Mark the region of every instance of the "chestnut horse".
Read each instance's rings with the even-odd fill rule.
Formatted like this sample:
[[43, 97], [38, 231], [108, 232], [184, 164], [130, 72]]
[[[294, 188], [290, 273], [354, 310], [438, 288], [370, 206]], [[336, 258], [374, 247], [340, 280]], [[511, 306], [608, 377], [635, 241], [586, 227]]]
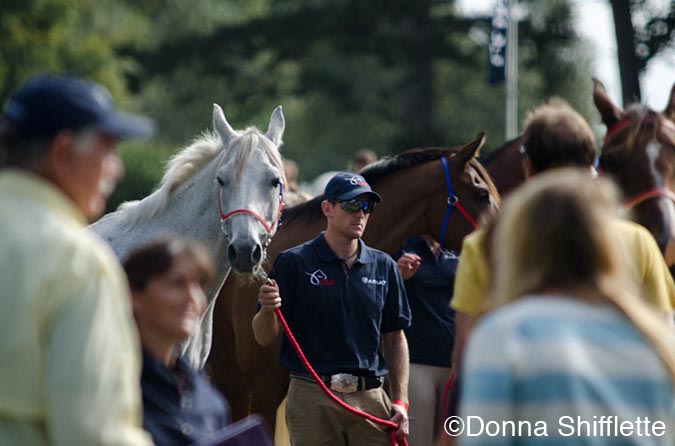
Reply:
[[675, 84], [672, 89], [667, 107], [661, 114], [641, 104], [633, 104], [625, 111], [617, 107], [609, 98], [602, 84], [594, 78], [594, 102], [607, 128], [599, 164], [600, 170], [615, 179], [625, 197], [624, 207], [629, 211], [632, 219], [647, 228], [654, 236], [672, 273], [675, 267], [675, 168]]
[[523, 156], [520, 151], [522, 144], [522, 134], [505, 143], [491, 152], [484, 158], [483, 163], [499, 192], [502, 198], [525, 181], [525, 172], [523, 166]]
[[[463, 147], [444, 149], [435, 148], [410, 150], [370, 165], [360, 172], [373, 188], [382, 196], [383, 200], [371, 215], [363, 238], [368, 245], [392, 254], [406, 239], [414, 235], [445, 233], [442, 244], [451, 249], [459, 250], [463, 237], [475, 228], [462, 213], [453, 209], [447, 221], [447, 232], [442, 229], [448, 207], [451, 201], [440, 157], [447, 160], [450, 181], [454, 194], [470, 217], [477, 220], [481, 212], [498, 207], [498, 193], [486, 171], [474, 158], [485, 138], [483, 134]], [[253, 412], [261, 413], [274, 427], [276, 410], [286, 393], [289, 373], [278, 364], [278, 345], [263, 348], [254, 339], [251, 324], [255, 312], [259, 283], [239, 274], [231, 274], [224, 285], [215, 312], [214, 334], [215, 338], [209, 363], [211, 376], [230, 402], [234, 420]], [[315, 237], [325, 228], [326, 222], [320, 207], [322, 196], [286, 210], [282, 217], [283, 224], [269, 246], [267, 268], [271, 266], [278, 253]]]

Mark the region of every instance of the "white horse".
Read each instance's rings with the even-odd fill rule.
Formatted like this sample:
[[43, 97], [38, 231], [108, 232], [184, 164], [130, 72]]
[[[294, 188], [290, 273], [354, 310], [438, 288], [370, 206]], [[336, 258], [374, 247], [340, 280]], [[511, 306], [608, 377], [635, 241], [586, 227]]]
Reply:
[[132, 249], [159, 237], [176, 235], [199, 241], [211, 250], [216, 265], [216, 275], [213, 286], [206, 292], [209, 304], [201, 320], [200, 329], [183, 347], [183, 353], [193, 366], [202, 368], [205, 363], [211, 347], [213, 311], [217, 295], [231, 269], [239, 273], [256, 273], [262, 271], [261, 266], [266, 254], [266, 248], [277, 228], [283, 204], [282, 189], [285, 180], [282, 159], [279, 151], [285, 126], [282, 110], [278, 106], [272, 113], [267, 132], [263, 134], [253, 126], [243, 131], [234, 131], [226, 120], [221, 108], [214, 103], [213, 114], [214, 132], [206, 132], [189, 146], [177, 153], [169, 162], [161, 183], [153, 193], [142, 200], [123, 203], [117, 211], [107, 215], [90, 227], [110, 244], [119, 258], [124, 259]]

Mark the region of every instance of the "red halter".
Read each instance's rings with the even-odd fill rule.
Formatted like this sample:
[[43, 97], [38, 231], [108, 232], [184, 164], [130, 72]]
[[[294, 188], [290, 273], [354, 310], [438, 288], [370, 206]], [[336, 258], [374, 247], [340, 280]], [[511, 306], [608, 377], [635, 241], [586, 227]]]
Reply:
[[459, 198], [455, 195], [446, 158], [444, 156], [440, 158], [445, 178], [446, 186], [448, 194], [446, 212], [442, 224], [438, 241], [442, 245], [444, 241], [447, 228], [452, 209], [456, 208], [461, 215], [476, 229], [478, 226], [476, 222], [460, 203]]
[[665, 188], [654, 188], [640, 193], [626, 200], [623, 204], [625, 210], [627, 211], [639, 204], [652, 198], [661, 197], [665, 197], [670, 199], [675, 203], [675, 193]]
[[620, 130], [627, 127], [631, 125], [631, 121], [629, 118], [625, 118], [616, 123], [612, 127], [608, 128], [607, 132], [603, 140], [603, 143], [606, 143], [609, 138]]
[[226, 214], [223, 213], [221, 201], [221, 189], [219, 186], [217, 191], [218, 197], [218, 206], [220, 214], [221, 225], [229, 218], [237, 214], [245, 214], [250, 216], [259, 221], [270, 235], [274, 234], [281, 223], [281, 214], [284, 206], [283, 195], [283, 185], [279, 183], [279, 204], [276, 217], [272, 225], [269, 225], [259, 214], [247, 209], [236, 209]]

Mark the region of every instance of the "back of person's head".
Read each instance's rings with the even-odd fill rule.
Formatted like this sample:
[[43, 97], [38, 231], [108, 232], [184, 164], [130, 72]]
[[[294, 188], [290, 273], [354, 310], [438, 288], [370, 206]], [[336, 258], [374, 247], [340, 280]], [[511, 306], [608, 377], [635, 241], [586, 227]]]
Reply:
[[373, 150], [369, 149], [359, 149], [353, 156], [350, 162], [349, 171], [354, 172], [358, 172], [368, 165], [377, 161], [377, 155]]
[[538, 173], [551, 168], [568, 166], [589, 167], [593, 164], [596, 152], [593, 134], [590, 127], [584, 118], [564, 101], [560, 99], [554, 98], [528, 112], [525, 119], [525, 129], [523, 137], [523, 147], [534, 172]]
[[497, 270], [495, 288], [502, 296], [502, 300], [509, 301], [525, 294], [538, 292], [548, 289], [570, 289], [581, 286], [592, 288], [598, 292], [605, 292], [604, 287], [612, 284], [615, 278], [621, 280], [623, 268], [621, 262], [622, 256], [616, 250], [616, 239], [611, 226], [612, 220], [616, 218], [616, 193], [611, 183], [604, 181], [594, 181], [587, 172], [572, 168], [556, 170], [538, 175], [515, 192], [506, 202], [497, 226], [494, 241], [494, 259]]
[[206, 288], [214, 276], [214, 268], [212, 259], [207, 250], [200, 243], [178, 238], [158, 239], [140, 247], [131, 252], [128, 257], [124, 260], [123, 265], [132, 291], [141, 291], [145, 289], [151, 279], [164, 275], [169, 271], [178, 258], [187, 257], [194, 263], [199, 274], [202, 287]]
[[601, 179], [594, 180], [584, 169], [565, 168], [539, 174], [513, 193], [506, 201], [493, 238], [493, 258], [496, 274], [492, 287], [496, 305], [505, 304], [524, 296], [550, 293], [588, 300], [612, 306], [621, 311], [649, 342], [662, 359], [671, 377], [675, 382], [675, 356], [668, 329], [661, 318], [642, 301], [623, 249], [617, 224], [619, 204], [617, 188], [609, 180]]

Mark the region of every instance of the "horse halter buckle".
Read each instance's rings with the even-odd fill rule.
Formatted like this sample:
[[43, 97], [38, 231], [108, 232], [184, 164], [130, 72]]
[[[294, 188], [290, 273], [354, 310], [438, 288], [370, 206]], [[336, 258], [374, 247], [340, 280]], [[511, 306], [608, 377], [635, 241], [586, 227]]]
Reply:
[[459, 213], [472, 225], [474, 229], [478, 227], [477, 223], [475, 221], [463, 207], [460, 203], [459, 197], [454, 192], [452, 185], [452, 183], [447, 161], [445, 157], [441, 157], [440, 159], [443, 171], [448, 194], [446, 211], [444, 217], [441, 227], [440, 234], [438, 241], [441, 245], [443, 245], [448, 224], [452, 209], [456, 208]]

